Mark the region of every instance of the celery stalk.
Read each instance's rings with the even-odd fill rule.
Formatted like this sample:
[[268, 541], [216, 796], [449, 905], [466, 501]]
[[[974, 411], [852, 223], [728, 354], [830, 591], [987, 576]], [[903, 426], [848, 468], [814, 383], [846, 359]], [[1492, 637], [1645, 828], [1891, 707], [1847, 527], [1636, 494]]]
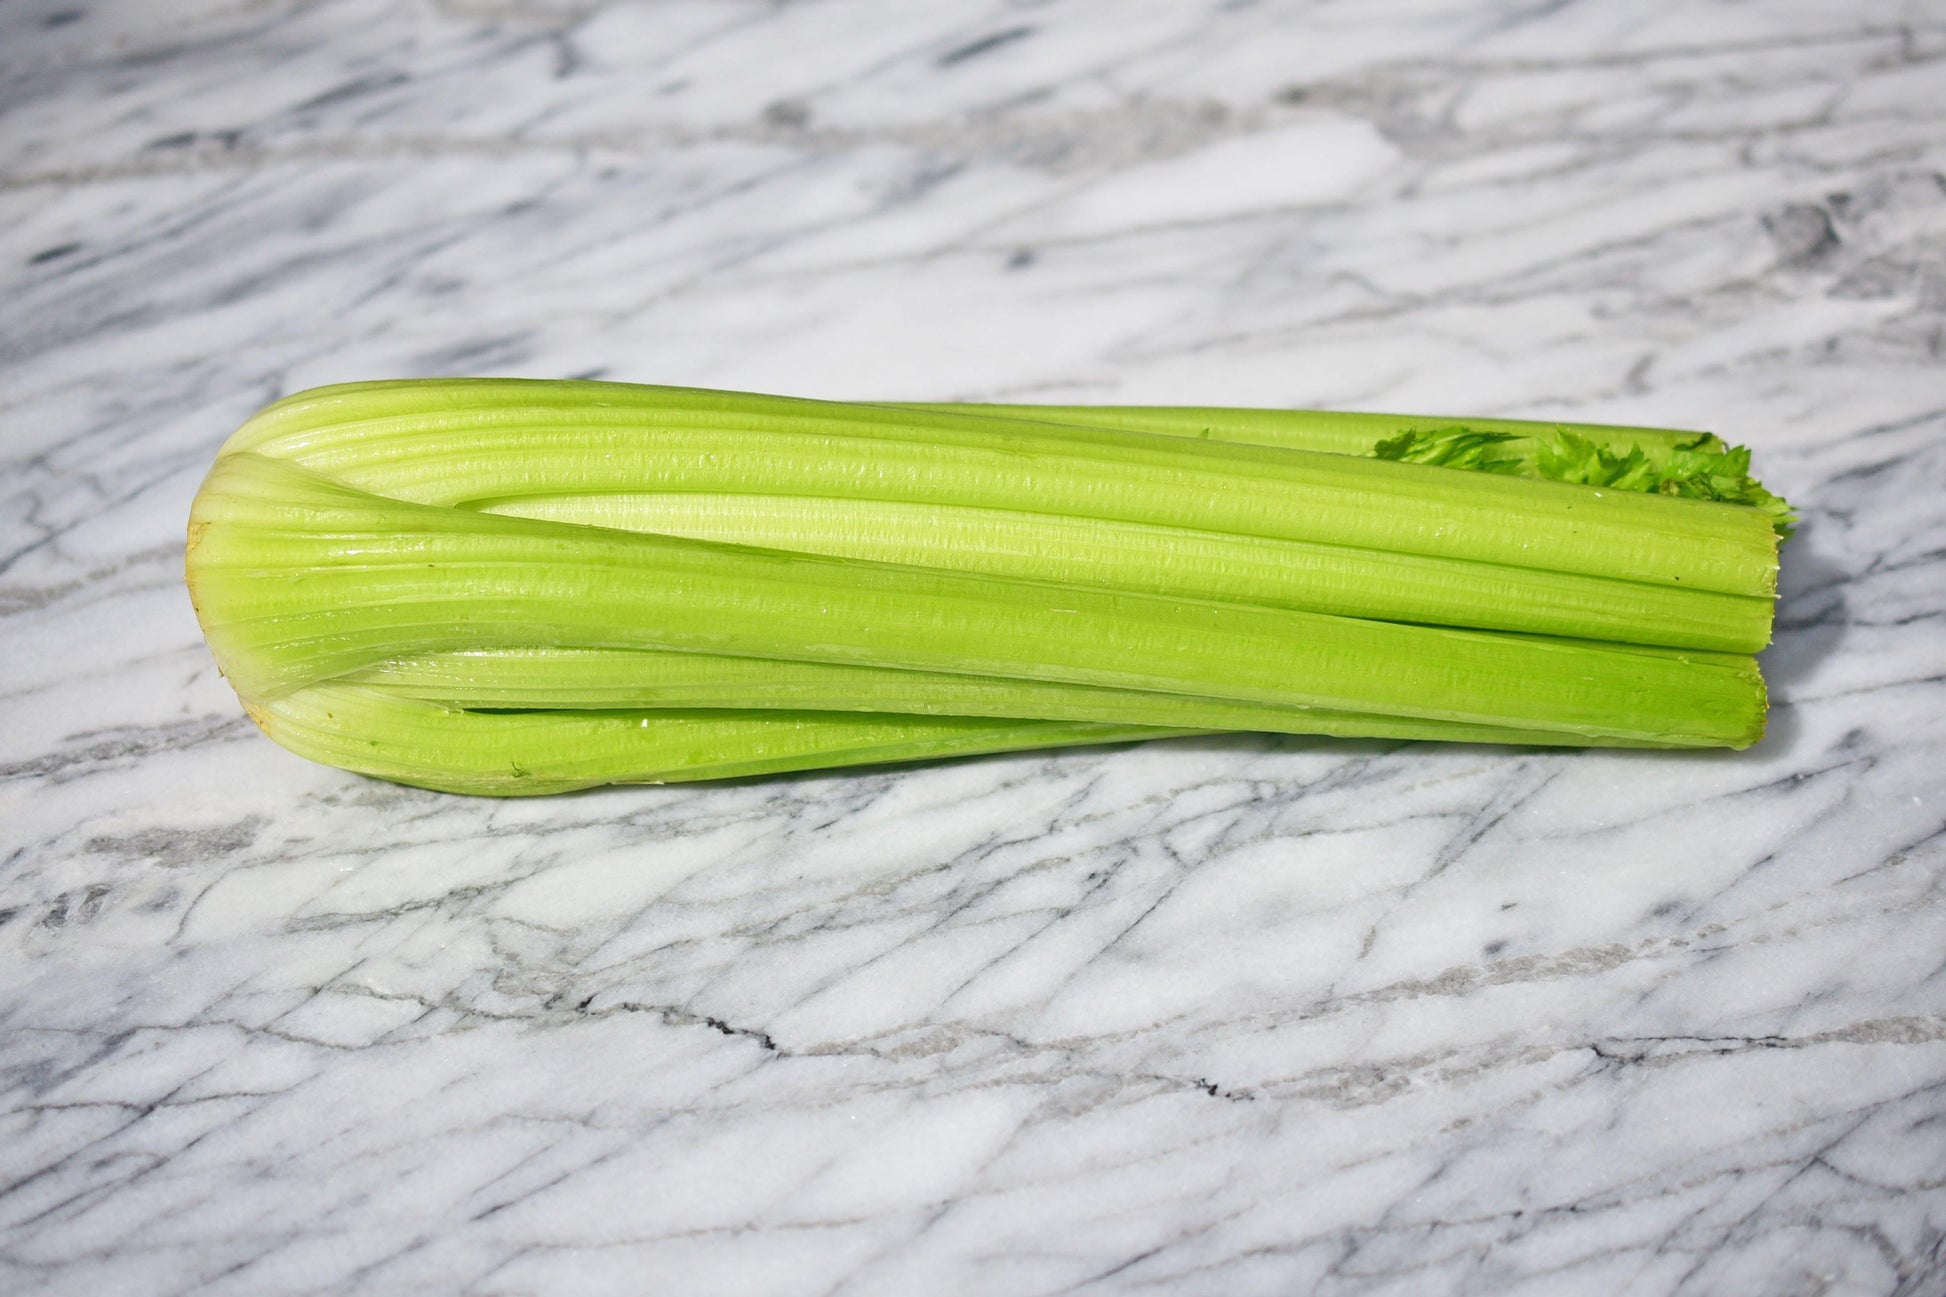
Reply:
[[1783, 505], [1747, 479], [1747, 453], [1660, 430], [1577, 431], [1482, 420], [1452, 429], [1401, 427], [1395, 417], [1240, 411], [861, 405], [605, 383], [442, 380], [347, 385], [298, 394], [261, 411], [225, 445], [191, 512], [190, 591], [217, 661], [263, 730], [296, 752], [383, 777], [455, 791], [505, 793], [735, 775], [1225, 730], [1531, 744], [1743, 747], [1762, 734], [1766, 698], [1751, 651], [1767, 640]]
[[1722, 440], [1706, 432], [1630, 426], [1469, 417], [1462, 419], [1404, 414], [1220, 407], [1032, 404], [954, 402], [898, 404], [900, 409], [1003, 417], [1065, 425], [1078, 425], [1346, 455], [1369, 455], [1376, 444], [1408, 432], [1456, 428], [1539, 441], [1564, 428], [1607, 448], [1624, 451], [1637, 446], [1655, 455], [1678, 449], [1727, 450]]
[[1657, 653], [954, 573], [507, 517], [386, 499], [252, 453], [220, 458], [192, 512], [192, 587], [206, 634], [226, 674], [246, 697], [274, 697], [407, 653], [477, 648], [566, 647], [667, 649], [1040, 680], [1549, 731], [1594, 738], [1745, 746], [1761, 733], [1765, 698], [1752, 660], [1712, 654]]
[[1084, 426], [1464, 468], [1556, 482], [1597, 486], [1753, 507], [1767, 514], [1780, 538], [1788, 538], [1797, 519], [1791, 507], [1750, 475], [1748, 449], [1728, 446], [1712, 433], [1629, 426], [1482, 418], [1459, 419], [1390, 414], [1196, 407], [947, 404], [902, 406], [914, 410], [1013, 418], [1051, 425]]
[[1537, 745], [1588, 745], [1585, 737], [1551, 732], [1318, 708], [1278, 706], [1178, 694], [914, 670], [652, 650], [530, 648], [426, 653], [396, 657], [338, 679], [387, 695], [441, 703], [474, 711], [585, 709], [737, 709], [1043, 719], [1205, 731], [1238, 730], [1306, 735]]
[[1183, 731], [1147, 727], [939, 716], [886, 716], [706, 710], [639, 711], [562, 710], [499, 714], [472, 712], [347, 685], [319, 685], [245, 706], [255, 722], [280, 745], [312, 760], [399, 782], [443, 791], [495, 795], [523, 795], [565, 792], [608, 783], [670, 783], [1177, 736]]
[[1338, 455], [969, 415], [621, 384], [467, 380], [330, 387], [279, 402], [252, 419], [228, 444], [228, 453], [253, 451], [311, 468], [343, 483], [402, 500], [450, 506], [537, 495], [688, 491], [909, 502], [1100, 519], [1475, 561], [1766, 598], [1775, 594], [1776, 538], [1760, 512], [1624, 491], [1589, 490]]
[[1769, 642], [1774, 605], [1770, 598], [1462, 560], [1097, 519], [938, 504], [684, 491], [680, 492], [534, 495], [475, 502], [484, 512], [1004, 576], [1259, 604], [1356, 617], [1752, 653]]

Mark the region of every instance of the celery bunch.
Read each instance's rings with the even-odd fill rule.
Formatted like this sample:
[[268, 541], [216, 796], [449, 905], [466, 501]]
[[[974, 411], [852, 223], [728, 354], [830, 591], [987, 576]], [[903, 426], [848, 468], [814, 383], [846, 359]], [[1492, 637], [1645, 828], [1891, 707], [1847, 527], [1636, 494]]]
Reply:
[[439, 380], [356, 384], [299, 393], [258, 413], [223, 448], [192, 509], [187, 572], [198, 615], [219, 663], [261, 728], [286, 747], [328, 763], [422, 786], [481, 793], [549, 792], [608, 782], [691, 779], [1224, 730], [1553, 745], [1745, 746], [1761, 735], [1766, 701], [1752, 653], [1768, 641], [1784, 506], [1747, 478], [1747, 459], [1696, 433], [1302, 412], [847, 404], [610, 383]]

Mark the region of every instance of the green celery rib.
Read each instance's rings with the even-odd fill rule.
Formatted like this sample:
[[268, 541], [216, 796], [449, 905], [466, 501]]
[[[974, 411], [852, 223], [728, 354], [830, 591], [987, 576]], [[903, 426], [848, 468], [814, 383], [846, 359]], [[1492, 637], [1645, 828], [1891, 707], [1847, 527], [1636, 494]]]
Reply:
[[379, 498], [257, 454], [227, 453], [214, 468], [191, 514], [191, 589], [210, 644], [241, 695], [262, 701], [412, 652], [533, 647], [666, 649], [1018, 678], [1400, 716], [1656, 743], [1745, 746], [1761, 735], [1765, 698], [1754, 660], [1711, 654], [1655, 653], [943, 572], [506, 517]]
[[1711, 433], [1613, 425], [1264, 409], [955, 404], [899, 406], [919, 410], [1018, 418], [1052, 426], [1077, 425], [1218, 441], [1347, 454], [1753, 507], [1768, 515], [1780, 540], [1790, 537], [1799, 516], [1789, 503], [1749, 474], [1749, 450], [1730, 447]]
[[484, 512], [953, 570], [1293, 608], [1336, 615], [1750, 653], [1768, 644], [1775, 602], [1767, 598], [1475, 562], [1095, 519], [1061, 517], [1007, 510], [854, 499], [696, 492], [530, 495], [477, 503]]
[[1565, 429], [1606, 448], [1624, 451], [1637, 446], [1652, 454], [1680, 449], [1724, 450], [1726, 445], [1711, 433], [1646, 427], [1492, 418], [1455, 418], [1384, 413], [1185, 406], [1108, 406], [953, 402], [949, 403], [880, 403], [911, 410], [1002, 417], [1057, 424], [1087, 426], [1355, 456], [1369, 455], [1377, 443], [1405, 432], [1461, 427], [1477, 432], [1504, 433], [1514, 437], [1543, 439], [1558, 430]]
[[1323, 736], [1530, 745], [1588, 745], [1590, 740], [1571, 734], [1314, 708], [1296, 708], [1145, 691], [815, 662], [799, 662], [649, 650], [527, 648], [430, 653], [399, 657], [338, 678], [340, 682], [387, 694], [476, 710], [581, 708], [603, 710], [680, 708], [882, 713], [1094, 722], [1201, 731], [1251, 731]]
[[934, 716], [893, 716], [703, 710], [647, 711], [547, 711], [487, 715], [349, 685], [326, 684], [271, 700], [245, 701], [247, 711], [268, 736], [296, 754], [337, 767], [439, 791], [502, 796], [566, 792], [609, 783], [667, 783], [1179, 736], [1186, 731], [1135, 726]]
[[300, 394], [267, 408], [239, 430], [225, 449], [293, 461], [350, 485], [395, 498], [447, 506], [541, 495], [687, 491], [894, 501], [1112, 520], [1524, 567], [1766, 598], [1775, 592], [1776, 540], [1767, 517], [1754, 509], [1320, 453], [1088, 427], [1053, 427], [1010, 418], [619, 384], [509, 380], [444, 380], [352, 385]]

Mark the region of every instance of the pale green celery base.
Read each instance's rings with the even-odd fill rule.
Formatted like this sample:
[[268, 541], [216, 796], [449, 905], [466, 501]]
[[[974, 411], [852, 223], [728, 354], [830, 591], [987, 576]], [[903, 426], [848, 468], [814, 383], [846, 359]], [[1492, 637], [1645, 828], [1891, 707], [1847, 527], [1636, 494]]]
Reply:
[[192, 594], [218, 662], [245, 698], [262, 699], [403, 655], [475, 648], [532, 647], [664, 649], [1040, 680], [1661, 743], [1745, 746], [1762, 732], [1763, 695], [1754, 660], [1640, 652], [1028, 582], [786, 553], [407, 504], [348, 489], [284, 463], [236, 453], [220, 459], [195, 504], [189, 564]]
[[620, 384], [507, 380], [432, 380], [324, 388], [281, 401], [252, 418], [226, 445], [226, 456], [248, 451], [298, 463], [346, 484], [401, 500], [441, 505], [582, 492], [691, 491], [882, 500], [1105, 519], [1461, 559], [1755, 596], [1775, 591], [1776, 540], [1768, 517], [1753, 509], [1323, 453], [999, 417]]
[[1444, 417], [1380, 413], [1214, 407], [1047, 405], [995, 403], [885, 403], [878, 404], [919, 411], [1001, 417], [1064, 425], [1096, 427], [1347, 455], [1369, 455], [1377, 443], [1407, 432], [1463, 427], [1474, 432], [1504, 433], [1516, 437], [1542, 438], [1563, 429], [1605, 448], [1622, 452], [1639, 445], [1646, 453], [1692, 448], [1722, 451], [1725, 443], [1711, 433], [1657, 428], [1531, 420]]
[[[1547, 746], [1604, 746], [1601, 739], [1535, 730], [1313, 708], [1284, 708], [1180, 695], [865, 667], [646, 651], [541, 649], [424, 654], [398, 659], [342, 677], [340, 682], [396, 696], [472, 709], [707, 709], [885, 713], [1087, 722], [1179, 729], [1253, 731], [1304, 735]], [[1652, 746], [1698, 746], [1679, 742]]]
[[1095, 519], [878, 500], [694, 492], [535, 495], [469, 504], [490, 513], [994, 575], [1274, 606], [1349, 617], [1752, 653], [1769, 643], [1774, 601], [1770, 599], [1476, 562]]
[[342, 685], [324, 685], [269, 702], [246, 703], [247, 711], [268, 736], [295, 754], [335, 767], [437, 791], [500, 796], [558, 793], [615, 783], [673, 783], [1180, 736], [1193, 731], [1049, 721], [770, 712], [755, 714], [719, 711], [475, 713]]

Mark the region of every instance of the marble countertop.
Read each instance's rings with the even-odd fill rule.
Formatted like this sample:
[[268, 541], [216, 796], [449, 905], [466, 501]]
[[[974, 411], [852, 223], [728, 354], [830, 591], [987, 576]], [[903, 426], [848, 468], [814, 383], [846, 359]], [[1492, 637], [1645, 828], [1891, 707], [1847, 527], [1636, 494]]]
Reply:
[[[1904, 1294], [1946, 1293], [1946, 12], [1917, 0], [1501, 0], [1261, 3], [471, 0], [7, 0], [0, 19], [0, 1284], [9, 1293], [907, 1293]], [[1578, 754], [1240, 737], [505, 803], [409, 791], [305, 763], [258, 736], [209, 662], [180, 582], [187, 502], [219, 441], [257, 405], [318, 382], [444, 372], [585, 375], [820, 395], [1296, 405], [1700, 425], [1747, 444], [1808, 519], [1786, 552], [1771, 737], [1748, 754]]]

